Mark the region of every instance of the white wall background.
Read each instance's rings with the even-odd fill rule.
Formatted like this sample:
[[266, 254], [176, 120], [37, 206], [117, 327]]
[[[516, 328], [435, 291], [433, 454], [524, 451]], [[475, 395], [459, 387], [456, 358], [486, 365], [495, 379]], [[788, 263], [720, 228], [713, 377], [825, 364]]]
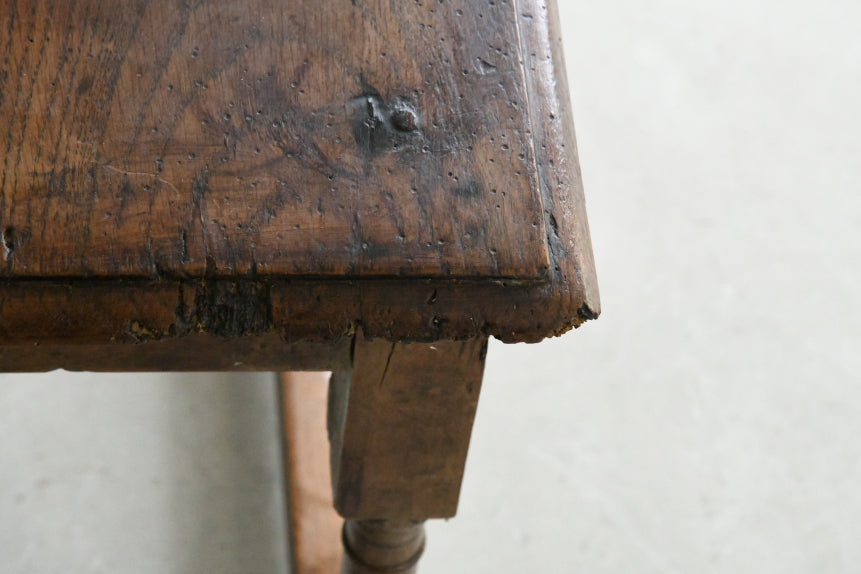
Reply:
[[[861, 4], [855, 1], [701, 0], [559, 0], [566, 36], [567, 60], [604, 311], [601, 319], [559, 339], [534, 346], [492, 347], [458, 519], [432, 525], [423, 573], [670, 573], [861, 573], [861, 88]], [[237, 376], [0, 376], [0, 572], [18, 574], [65, 572], [157, 573], [276, 572], [285, 567], [273, 383], [262, 375], [237, 386]]]
[[534, 346], [492, 347], [459, 518], [432, 532], [427, 572], [658, 573], [861, 573], [861, 36], [861, 4], [855, 1], [673, 0], [559, 0], [566, 36], [566, 55], [604, 312], [600, 320], [557, 340]]

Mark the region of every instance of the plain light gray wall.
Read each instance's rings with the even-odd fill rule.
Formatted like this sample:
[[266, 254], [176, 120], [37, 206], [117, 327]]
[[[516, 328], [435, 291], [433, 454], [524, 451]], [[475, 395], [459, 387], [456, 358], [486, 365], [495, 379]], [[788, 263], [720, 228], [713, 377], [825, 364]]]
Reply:
[[580, 153], [604, 312], [598, 321], [558, 340], [532, 347], [492, 348], [459, 519], [432, 531], [427, 572], [658, 573], [861, 573], [861, 112], [861, 4], [853, 1], [791, 2], [779, 1], [559, 0]]

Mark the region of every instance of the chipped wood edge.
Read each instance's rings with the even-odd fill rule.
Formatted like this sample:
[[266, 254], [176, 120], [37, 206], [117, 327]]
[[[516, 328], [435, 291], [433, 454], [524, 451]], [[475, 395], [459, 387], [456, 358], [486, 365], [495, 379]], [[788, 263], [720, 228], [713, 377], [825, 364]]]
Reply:
[[341, 532], [343, 521], [334, 510], [329, 465], [329, 448], [326, 430], [326, 417], [329, 373], [313, 372], [286, 372], [280, 376], [281, 402], [283, 419], [287, 500], [292, 574], [334, 574], [340, 571], [342, 556]]

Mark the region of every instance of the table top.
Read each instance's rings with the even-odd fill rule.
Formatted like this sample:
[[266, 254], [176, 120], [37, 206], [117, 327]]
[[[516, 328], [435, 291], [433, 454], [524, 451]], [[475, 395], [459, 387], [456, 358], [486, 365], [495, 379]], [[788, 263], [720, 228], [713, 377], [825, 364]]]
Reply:
[[554, 5], [532, 0], [419, 2], [218, 0], [105, 3], [96, 1], [31, 3], [18, 0], [0, 15], [0, 92], [0, 320], [0, 342], [62, 337], [88, 341], [159, 338], [195, 331], [230, 337], [276, 330], [285, 338], [335, 339], [360, 327], [371, 336], [418, 339], [495, 335], [507, 340], [535, 340], [564, 330], [598, 314], [598, 302]]

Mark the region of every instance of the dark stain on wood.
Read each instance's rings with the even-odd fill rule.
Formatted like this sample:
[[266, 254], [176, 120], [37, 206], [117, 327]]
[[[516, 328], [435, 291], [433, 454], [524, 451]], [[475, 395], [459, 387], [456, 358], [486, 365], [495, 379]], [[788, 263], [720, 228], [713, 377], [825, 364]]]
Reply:
[[15, 243], [14, 228], [10, 227], [6, 227], [0, 234], [0, 241], [2, 244], [4, 251], [4, 259], [9, 260], [13, 255], [15, 247]]
[[599, 314], [594, 310], [585, 302], [578, 310], [578, 317], [584, 321], [590, 320], [594, 320], [598, 318]]
[[482, 190], [479, 183], [474, 180], [470, 180], [466, 185], [455, 187], [453, 190], [454, 195], [461, 198], [471, 200], [479, 199], [482, 193]]
[[195, 332], [204, 333], [226, 338], [235, 338], [266, 333], [273, 330], [274, 324], [272, 303], [269, 287], [266, 283], [254, 281], [216, 282], [203, 280], [195, 284], [193, 299], [190, 305], [185, 301], [186, 289], [179, 287], [179, 300], [175, 313], [175, 321], [172, 331], [173, 335]]

